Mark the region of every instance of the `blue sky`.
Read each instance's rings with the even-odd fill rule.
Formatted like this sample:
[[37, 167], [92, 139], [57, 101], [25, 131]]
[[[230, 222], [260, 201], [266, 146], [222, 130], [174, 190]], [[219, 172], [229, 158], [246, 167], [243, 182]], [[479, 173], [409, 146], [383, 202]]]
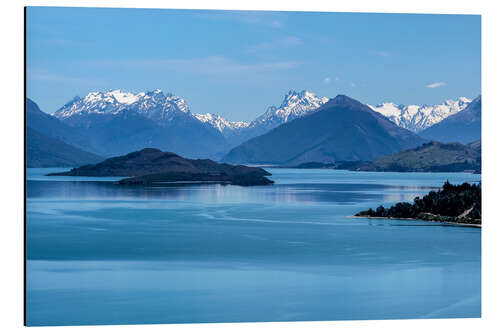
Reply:
[[29, 7], [27, 13], [27, 94], [46, 112], [52, 113], [76, 95], [83, 96], [92, 91], [118, 89], [135, 92], [158, 89], [184, 97], [194, 113], [217, 113], [231, 120], [251, 120], [263, 113], [269, 105], [280, 105], [286, 91], [306, 89], [322, 96], [332, 97], [343, 93], [366, 103], [375, 104], [386, 101], [402, 104], [433, 104], [462, 96], [473, 98], [481, 93], [481, 18], [476, 15], [433, 15], [231, 11], [218, 11]]

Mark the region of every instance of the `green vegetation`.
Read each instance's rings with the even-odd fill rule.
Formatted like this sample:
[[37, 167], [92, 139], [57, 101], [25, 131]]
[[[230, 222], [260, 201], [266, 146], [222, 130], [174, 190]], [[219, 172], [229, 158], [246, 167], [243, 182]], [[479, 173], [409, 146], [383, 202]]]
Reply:
[[481, 157], [480, 152], [469, 146], [458, 143], [449, 143], [429, 142], [415, 149], [407, 150], [377, 159], [373, 163], [377, 171], [384, 171], [388, 170], [395, 171], [416, 171], [447, 172], [471, 170], [480, 172], [481, 162]]
[[406, 150], [379, 158], [373, 161], [337, 161], [332, 163], [310, 162], [300, 164], [293, 167], [304, 169], [324, 168], [357, 171], [401, 172], [466, 172], [481, 173], [481, 140], [477, 140], [469, 144], [430, 142], [413, 149]]
[[481, 142], [479, 140], [466, 145], [455, 143], [450, 143], [430, 142], [422, 145], [414, 149], [410, 149], [379, 158], [371, 162], [362, 161], [342, 162], [337, 162], [336, 169], [345, 169], [353, 171], [374, 171], [397, 172], [468, 172], [481, 173]]
[[375, 210], [371, 209], [357, 213], [356, 216], [365, 217], [398, 218], [407, 218], [427, 220], [447, 222], [452, 222], [468, 224], [481, 224], [481, 185], [465, 183], [458, 185], [449, 184], [448, 180], [440, 191], [433, 191], [421, 198], [416, 197], [413, 204], [406, 202], [401, 202], [389, 208], [385, 208], [381, 205]]

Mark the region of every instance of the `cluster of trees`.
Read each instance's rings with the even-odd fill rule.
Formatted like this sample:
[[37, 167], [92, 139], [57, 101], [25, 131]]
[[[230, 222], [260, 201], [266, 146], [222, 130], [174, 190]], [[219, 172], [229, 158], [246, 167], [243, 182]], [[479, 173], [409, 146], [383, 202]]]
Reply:
[[432, 191], [423, 197], [416, 197], [413, 204], [406, 202], [401, 202], [389, 208], [385, 208], [381, 205], [375, 210], [371, 209], [360, 212], [355, 216], [383, 217], [400, 218], [420, 218], [468, 223], [480, 223], [481, 217], [481, 184], [474, 184], [464, 183], [460, 185], [453, 185], [447, 181], [439, 191]]

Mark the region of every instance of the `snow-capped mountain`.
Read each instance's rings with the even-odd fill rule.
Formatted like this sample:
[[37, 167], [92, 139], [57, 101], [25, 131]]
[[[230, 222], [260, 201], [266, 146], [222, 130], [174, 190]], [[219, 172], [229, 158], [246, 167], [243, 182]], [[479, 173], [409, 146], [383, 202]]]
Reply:
[[[321, 97], [305, 90], [298, 92], [292, 90], [287, 93], [279, 106], [271, 106], [260, 116], [250, 122], [230, 121], [214, 113], [193, 114], [184, 99], [171, 93], [164, 93], [160, 90], [136, 93], [113, 90], [105, 92], [93, 92], [83, 97], [75, 97], [52, 115], [84, 136], [89, 138], [86, 150], [104, 156], [128, 152], [146, 147], [153, 147], [175, 152], [190, 157], [209, 157], [219, 156], [229, 149], [255, 137], [265, 134], [276, 127], [312, 113], [328, 101], [328, 97]], [[448, 100], [441, 104], [432, 106], [400, 105], [385, 103], [369, 107], [373, 110], [387, 117], [398, 126], [418, 132], [464, 109], [471, 101], [465, 97], [457, 100]]]
[[380, 113], [388, 118], [397, 125], [417, 133], [443, 120], [444, 119], [461, 111], [467, 107], [471, 101], [469, 98], [461, 97], [456, 100], [447, 100], [441, 104], [433, 105], [425, 105], [421, 106], [415, 105], [397, 105], [393, 103], [382, 103], [374, 106], [368, 105], [373, 110]]
[[219, 130], [210, 125], [200, 121], [190, 111], [189, 107], [183, 98], [157, 90], [146, 92], [135, 93], [112, 90], [107, 92], [92, 92], [82, 98], [76, 97], [55, 112], [53, 116], [72, 128], [76, 132], [84, 133], [87, 138], [87, 150], [103, 156], [111, 156], [125, 153], [149, 147], [170, 151], [189, 157], [213, 157], [227, 149], [228, 145], [226, 140]]
[[296, 165], [308, 162], [317, 162], [330, 163], [338, 161], [368, 161], [405, 149], [413, 148], [426, 141], [411, 132], [398, 126], [385, 117], [371, 110], [368, 106], [345, 95], [338, 95], [315, 111], [310, 112], [306, 115], [295, 120], [287, 122], [277, 128], [243, 143], [230, 151], [222, 160], [231, 163], [241, 163], [287, 165]]
[[258, 117], [250, 123], [238, 121], [229, 121], [216, 114], [195, 114], [194, 116], [199, 120], [211, 126], [223, 134], [231, 146], [235, 146], [251, 138], [261, 135], [274, 128], [282, 124], [310, 113], [328, 101], [327, 97], [319, 97], [312, 93], [305, 90], [298, 92], [290, 90], [285, 96], [280, 106], [272, 106], [268, 107], [265, 113]]
[[316, 109], [327, 102], [329, 98], [316, 96], [315, 94], [305, 90], [298, 92], [291, 90], [285, 95], [282, 104], [278, 107], [274, 106], [270, 106], [263, 115], [260, 116], [250, 123], [249, 127], [258, 127], [263, 125], [267, 128], [274, 125], [279, 125], [303, 116]]
[[147, 118], [156, 121], [170, 120], [178, 114], [190, 114], [190, 110], [184, 99], [169, 93], [165, 94], [160, 90], [156, 90], [148, 92], [141, 92], [136, 94], [119, 90], [114, 90], [106, 92], [91, 92], [83, 98], [76, 97], [61, 108], [52, 115], [62, 120], [70, 118], [76, 115], [103, 114], [115, 115], [124, 111], [130, 112], [134, 112]]
[[233, 121], [229, 121], [218, 115], [209, 113], [205, 114], [195, 114], [194, 116], [202, 122], [209, 124], [218, 130], [229, 135], [234, 132], [245, 131], [250, 131], [253, 129], [263, 129], [259, 133], [273, 128], [284, 123], [305, 115], [311, 111], [319, 107], [329, 100], [325, 97], [318, 97], [314, 94], [305, 90], [300, 92], [290, 90], [285, 96], [282, 103], [279, 107], [273, 106], [268, 107], [266, 112], [251, 122]]
[[481, 139], [481, 131], [482, 99], [480, 95], [468, 104], [467, 108], [422, 131], [419, 135], [424, 138], [442, 142], [459, 142], [464, 144], [468, 144]]
[[232, 131], [248, 127], [250, 123], [241, 121], [230, 121], [218, 115], [211, 113], [207, 113], [205, 114], [194, 114], [195, 117], [202, 122], [208, 124], [216, 129], [222, 133], [229, 131]]

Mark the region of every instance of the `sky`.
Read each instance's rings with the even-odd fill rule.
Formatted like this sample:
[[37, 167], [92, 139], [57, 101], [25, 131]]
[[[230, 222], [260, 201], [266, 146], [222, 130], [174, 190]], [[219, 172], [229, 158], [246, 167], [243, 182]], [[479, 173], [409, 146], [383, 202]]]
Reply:
[[320, 96], [333, 97], [342, 93], [369, 105], [389, 101], [398, 104], [434, 104], [464, 96], [472, 99], [481, 93], [481, 18], [477, 15], [437, 15], [240, 11], [91, 8], [28, 7], [27, 12], [26, 44], [27, 96], [36, 102], [44, 112], [52, 113], [75, 96], [84, 96], [90, 92], [119, 89], [136, 93], [158, 89], [184, 97], [193, 113], [216, 113], [230, 120], [251, 121], [272, 105], [279, 106], [288, 90], [308, 90]]

